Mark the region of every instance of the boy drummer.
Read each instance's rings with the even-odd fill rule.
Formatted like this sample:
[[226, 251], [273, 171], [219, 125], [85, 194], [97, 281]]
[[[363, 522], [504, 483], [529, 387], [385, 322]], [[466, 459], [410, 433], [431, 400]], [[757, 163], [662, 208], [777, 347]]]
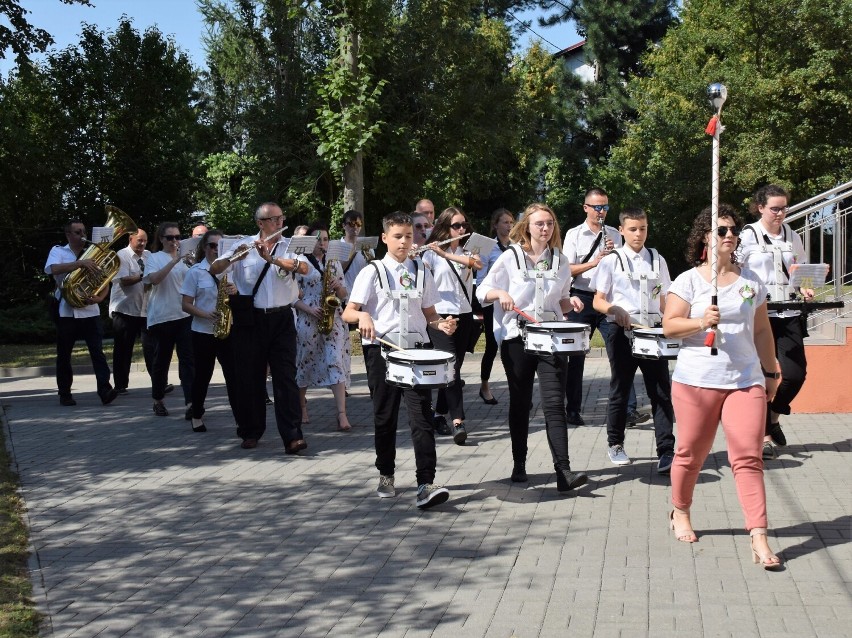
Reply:
[[673, 458], [674, 442], [670, 376], [667, 359], [634, 358], [629, 335], [633, 323], [650, 327], [659, 326], [664, 309], [665, 295], [671, 282], [665, 259], [652, 249], [645, 248], [648, 231], [648, 221], [645, 212], [639, 208], [626, 208], [619, 215], [620, 224], [619, 231], [624, 236], [624, 245], [600, 261], [593, 283], [596, 291], [593, 301], [595, 310], [607, 315], [607, 321], [614, 325], [615, 330], [603, 331], [611, 369], [611, 377], [607, 419], [608, 457], [614, 465], [627, 465], [632, 462], [623, 449], [627, 416], [627, 400], [637, 367], [641, 369], [652, 408], [658, 459], [657, 472], [661, 474], [669, 473]]
[[376, 338], [408, 348], [417, 348], [428, 342], [427, 325], [433, 325], [450, 336], [456, 329], [456, 319], [442, 319], [434, 309], [438, 296], [431, 275], [418, 258], [408, 258], [413, 242], [412, 217], [399, 211], [384, 216], [382, 240], [387, 246], [387, 254], [360, 272], [355, 281], [343, 317], [344, 322], [357, 324], [361, 335], [369, 388], [374, 406], [376, 466], [380, 473], [377, 495], [382, 498], [395, 497], [394, 479], [398, 415], [401, 397], [405, 397], [416, 463], [416, 476], [418, 487], [416, 503], [419, 508], [426, 509], [445, 502], [449, 496], [448, 489], [433, 484], [436, 470], [436, 453], [431, 404], [431, 389], [419, 387], [399, 388], [385, 382], [387, 365]]

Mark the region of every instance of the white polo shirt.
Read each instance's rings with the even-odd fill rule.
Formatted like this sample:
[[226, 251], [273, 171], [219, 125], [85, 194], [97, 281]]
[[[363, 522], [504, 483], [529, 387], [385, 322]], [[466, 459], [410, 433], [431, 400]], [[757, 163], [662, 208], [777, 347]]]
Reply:
[[[562, 250], [569, 263], [575, 265], [583, 262], [584, 257], [589, 253], [599, 234], [591, 229], [585, 220], [583, 223], [568, 230], [566, 234]], [[574, 278], [573, 288], [593, 293], [595, 289], [592, 282], [596, 268], [592, 268]], [[622, 246], [622, 237], [614, 227], [604, 225], [606, 237], [612, 240], [615, 248]], [[600, 241], [594, 252], [603, 250]], [[588, 261], [593, 260], [593, 254]]]
[[120, 264], [118, 273], [112, 282], [109, 309], [110, 313], [117, 312], [131, 316], [140, 317], [146, 316], [147, 295], [144, 290], [145, 286], [142, 280], [130, 285], [124, 285], [119, 282], [120, 278], [132, 276], [137, 277], [143, 270], [138, 263], [139, 259], [146, 265], [148, 257], [152, 254], [148, 250], [144, 250], [141, 256], [137, 255], [129, 245], [117, 252]]
[[60, 289], [62, 283], [69, 273], [54, 275], [52, 273], [51, 267], [56, 264], [71, 263], [77, 261], [77, 257], [67, 244], [63, 246], [56, 245], [52, 248], [47, 259], [44, 269], [45, 273], [53, 276], [56, 283], [56, 289], [54, 293], [55, 298], [60, 300], [59, 313], [60, 317], [71, 318], [83, 318], [96, 317], [100, 315], [100, 310], [98, 304], [87, 305], [82, 308], [73, 308], [61, 295]]
[[[189, 267], [181, 260], [176, 263], [166, 277], [158, 284], [154, 284], [149, 293], [147, 312], [147, 324], [149, 328], [155, 325], [188, 317], [189, 315], [182, 310], [182, 300], [180, 290]], [[146, 269], [143, 282], [151, 285], [150, 277], [164, 268], [172, 261], [172, 256], [164, 251], [152, 252], [146, 263]]]
[[[294, 273], [282, 269], [274, 265], [270, 265], [269, 269], [264, 277], [254, 298], [254, 307], [260, 309], [275, 308], [294, 304], [298, 300], [299, 290]], [[255, 249], [248, 252], [247, 258], [232, 263], [229, 273], [229, 278], [236, 286], [240, 295], [251, 295], [255, 285], [266, 264]], [[219, 256], [219, 259], [229, 259], [240, 246], [253, 243], [261, 238], [259, 234], [244, 238], [232, 246], [230, 250]], [[283, 252], [282, 247], [288, 241], [280, 236], [272, 251], [274, 258], [297, 259], [297, 255]]]
[[[638, 253], [627, 245], [603, 258], [596, 268], [593, 283], [596, 292], [603, 292], [607, 301], [622, 308], [635, 319], [639, 318], [641, 307], [641, 283], [637, 276], [654, 274], [652, 255], [649, 249], [644, 248]], [[660, 301], [661, 296], [666, 294], [671, 283], [669, 272], [664, 258], [658, 254], [659, 265], [658, 282], [649, 282], [648, 314], [662, 316]], [[607, 315], [607, 321], [614, 322], [614, 315]], [[633, 275], [632, 280], [629, 274]]]

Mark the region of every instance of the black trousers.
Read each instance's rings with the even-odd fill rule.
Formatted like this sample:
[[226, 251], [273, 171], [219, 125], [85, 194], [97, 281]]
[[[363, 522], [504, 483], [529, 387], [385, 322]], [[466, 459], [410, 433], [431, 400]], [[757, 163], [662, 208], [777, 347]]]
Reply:
[[191, 400], [193, 418], [201, 419], [203, 414], [205, 402], [216, 361], [218, 360], [224, 375], [228, 398], [233, 410], [235, 399], [234, 382], [234, 362], [230, 338], [224, 339], [217, 339], [214, 335], [200, 332], [192, 331], [192, 338], [194, 362], [194, 375]]
[[152, 398], [156, 401], [162, 401], [165, 395], [169, 369], [172, 357], [176, 348], [179, 362], [179, 376], [186, 405], [191, 404], [191, 394], [194, 372], [191, 331], [191, 316], [154, 325], [148, 329], [149, 337], [154, 343], [155, 356], [151, 373], [152, 385]]
[[[776, 355], [782, 371], [782, 378], [773, 401], [769, 405], [769, 409], [775, 413], [788, 415], [791, 411], [790, 404], [800, 391], [806, 379], [807, 365], [803, 340], [804, 336], [804, 317], [769, 317], [776, 348]], [[771, 416], [767, 410], [767, 429], [770, 424]]]
[[[593, 309], [593, 293], [579, 290], [572, 289], [571, 294], [580, 298], [584, 305], [584, 309], [580, 312], [572, 311], [567, 316], [567, 320], [573, 322], [584, 323], [591, 326], [590, 339], [596, 329], [600, 331], [605, 339], [613, 324], [606, 321], [606, 316]], [[566, 391], [566, 409], [568, 413], [581, 412], [585, 355], [569, 356], [568, 367], [568, 373]]]
[[134, 316], [123, 313], [115, 312], [112, 315], [114, 338], [113, 367], [113, 376], [116, 389], [126, 389], [129, 384], [129, 375], [133, 351], [137, 338], [141, 336], [143, 354], [149, 375], [153, 369], [153, 365], [155, 353], [154, 345], [148, 335], [146, 317]]
[[450, 352], [455, 355], [454, 376], [455, 382], [449, 387], [438, 389], [435, 411], [439, 414], [450, 414], [451, 419], [465, 420], [465, 415], [463, 401], [463, 389], [460, 371], [465, 358], [468, 343], [473, 325], [473, 316], [471, 312], [459, 315], [447, 315], [447, 317], [454, 316], [458, 319], [457, 328], [453, 335], [448, 335], [438, 329], [428, 328], [428, 334], [435, 349]]
[[497, 343], [494, 336], [493, 323], [494, 310], [493, 305], [489, 305], [482, 308], [483, 322], [483, 329], [485, 336], [485, 350], [482, 357], [481, 364], [481, 374], [480, 376], [482, 381], [489, 381], [494, 361], [498, 351]]
[[83, 318], [63, 317], [56, 318], [57, 336], [56, 363], [56, 374], [58, 393], [60, 397], [70, 397], [73, 380], [73, 371], [71, 363], [71, 356], [76, 340], [83, 339], [87, 346], [94, 370], [97, 382], [97, 391], [101, 395], [110, 390], [110, 370], [104, 354], [102, 345], [103, 335], [103, 328], [100, 316]]
[[241, 438], [259, 440], [266, 431], [266, 387], [267, 365], [272, 377], [275, 416], [278, 432], [285, 445], [304, 438], [300, 422], [301, 413], [298, 387], [296, 381], [296, 359], [297, 337], [292, 309], [288, 307], [279, 312], [266, 314], [256, 310], [252, 313], [253, 326], [233, 326], [230, 337], [235, 363], [235, 401], [232, 405], [238, 426], [238, 433]]
[[517, 464], [524, 464], [526, 460], [530, 410], [533, 392], [534, 374], [538, 375], [540, 394], [545, 419], [547, 438], [555, 468], [570, 469], [568, 449], [568, 434], [564, 401], [568, 362], [566, 357], [551, 355], [542, 356], [525, 352], [521, 337], [502, 342], [500, 352], [507, 379], [509, 391], [509, 424], [513, 461]]
[[416, 479], [418, 485], [434, 483], [437, 461], [434, 432], [431, 417], [431, 389], [418, 387], [410, 388], [401, 388], [386, 383], [386, 360], [382, 357], [380, 346], [369, 345], [363, 347], [368, 383], [373, 402], [376, 458], [375, 466], [382, 475], [393, 476], [395, 472], [396, 442], [399, 410], [401, 399], [405, 398], [416, 464]]
[[629, 398], [637, 368], [642, 371], [647, 393], [651, 403], [656, 439], [656, 450], [658, 457], [667, 452], [673, 452], [675, 439], [673, 432], [674, 413], [671, 398], [671, 384], [668, 361], [663, 359], [642, 359], [633, 356], [630, 342], [623, 328], [614, 324], [610, 324], [611, 329], [604, 333], [611, 374], [609, 398], [607, 413], [607, 437], [609, 446], [624, 444]]

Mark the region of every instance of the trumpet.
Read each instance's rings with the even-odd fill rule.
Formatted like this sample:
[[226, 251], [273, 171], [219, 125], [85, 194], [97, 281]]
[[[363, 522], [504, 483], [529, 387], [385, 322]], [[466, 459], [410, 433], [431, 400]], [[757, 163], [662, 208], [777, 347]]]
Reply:
[[[466, 234], [455, 237], [435, 243], [436, 246], [440, 246], [451, 243], [455, 241], [459, 240], [472, 234], [473, 233], [466, 233]], [[431, 249], [431, 243], [418, 248], [414, 250], [409, 253], [410, 256], [414, 256]]]
[[[255, 243], [244, 244], [237, 249], [231, 257], [229, 261], [235, 261], [243, 257], [257, 247]], [[261, 240], [262, 241], [268, 241], [276, 238], [282, 234], [288, 227], [285, 226]]]

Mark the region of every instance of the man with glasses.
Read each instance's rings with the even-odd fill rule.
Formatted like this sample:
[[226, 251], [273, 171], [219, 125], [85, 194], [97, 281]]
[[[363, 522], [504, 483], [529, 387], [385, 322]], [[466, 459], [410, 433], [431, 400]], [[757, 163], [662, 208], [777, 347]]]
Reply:
[[[573, 311], [566, 316], [568, 321], [584, 323], [591, 326], [591, 335], [597, 329], [606, 334], [612, 325], [606, 322], [606, 316], [593, 308], [595, 269], [601, 260], [622, 244], [621, 236], [616, 229], [603, 223], [609, 209], [608, 197], [605, 191], [599, 188], [590, 188], [585, 195], [583, 209], [586, 217], [583, 223], [568, 230], [565, 237], [563, 252], [571, 265], [572, 285], [571, 294], [580, 298], [583, 303], [583, 310], [579, 312]], [[585, 425], [580, 412], [582, 401], [582, 383], [585, 361], [585, 355], [570, 356], [567, 368], [568, 379], [566, 390], [568, 424]]]
[[[231, 338], [235, 361], [237, 406], [233, 406], [243, 449], [255, 449], [266, 428], [266, 387], [267, 365], [271, 374], [277, 427], [288, 454], [296, 454], [307, 447], [301, 427], [299, 390], [296, 380], [296, 345], [297, 339], [292, 306], [298, 299], [299, 291], [295, 275], [308, 273], [308, 264], [299, 260], [295, 254], [282, 252], [285, 241], [280, 235], [269, 238], [284, 227], [284, 216], [280, 207], [274, 202], [266, 202], [258, 207], [255, 217], [259, 232], [238, 242], [213, 262], [209, 269], [212, 274], [217, 275], [227, 270], [231, 281], [236, 285], [240, 297], [232, 297], [233, 324]], [[236, 312], [233, 299], [251, 304], [251, 310]], [[236, 251], [243, 252], [239, 246], [252, 245], [252, 250], [233, 259]]]
[[[351, 292], [355, 279], [360, 271], [374, 258], [373, 250], [369, 250], [366, 255], [361, 251], [354, 251], [348, 262], [342, 263], [344, 275], [344, 284], [348, 292]], [[364, 222], [363, 214], [355, 210], [349, 210], [344, 213], [343, 220], [343, 224], [344, 236], [339, 240], [351, 246], [354, 246], [363, 226]]]
[[413, 243], [418, 247], [422, 246], [426, 244], [433, 228], [433, 223], [427, 215], [415, 212], [412, 214], [413, 232]]
[[93, 259], [79, 259], [85, 249], [86, 227], [80, 220], [72, 220], [65, 225], [64, 232], [68, 243], [64, 246], [56, 245], [50, 251], [44, 270], [46, 274], [53, 276], [56, 283], [55, 297], [58, 302], [58, 316], [54, 316], [57, 329], [56, 377], [60, 404], [64, 406], [75, 406], [76, 402], [72, 395], [73, 372], [71, 362], [72, 351], [77, 339], [85, 339], [97, 381], [97, 392], [104, 406], [111, 403], [118, 394], [110, 383], [110, 370], [104, 354], [102, 345], [103, 331], [98, 304], [107, 296], [106, 288], [100, 295], [87, 299], [88, 304], [81, 308], [72, 307], [61, 295], [61, 285], [67, 275], [82, 267], [94, 274], [99, 273], [99, 267]]
[[129, 375], [133, 352], [137, 338], [141, 335], [143, 354], [149, 375], [153, 367], [153, 344], [148, 337], [146, 321], [147, 297], [143, 280], [146, 262], [151, 253], [146, 249], [148, 237], [144, 230], [140, 229], [129, 237], [129, 245], [117, 252], [120, 264], [118, 273], [112, 282], [109, 309], [113, 324], [114, 339], [113, 370], [116, 391], [120, 394], [126, 394], [129, 383]]

